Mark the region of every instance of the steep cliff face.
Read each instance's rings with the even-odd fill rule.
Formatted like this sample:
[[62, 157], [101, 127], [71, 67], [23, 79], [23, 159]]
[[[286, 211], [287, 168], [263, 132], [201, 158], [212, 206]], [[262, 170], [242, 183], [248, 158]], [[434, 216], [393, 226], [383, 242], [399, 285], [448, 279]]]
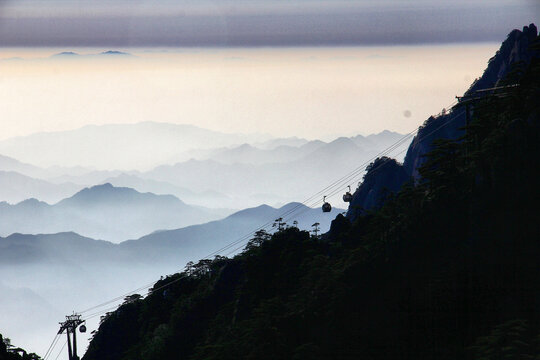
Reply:
[[[479, 79], [475, 80], [465, 95], [484, 89], [489, 89], [501, 85], [503, 80], [509, 73], [514, 65], [522, 64], [525, 68], [530, 62], [533, 56], [537, 55], [529, 48], [537, 37], [537, 27], [533, 24], [524, 27], [522, 31], [514, 30], [510, 33], [497, 52], [489, 61], [487, 68]], [[457, 107], [447, 114], [431, 117], [424, 123], [413, 140], [407, 152], [403, 166], [408, 174], [416, 179], [419, 178], [418, 168], [424, 163], [424, 155], [432, 149], [431, 143], [436, 139], [456, 139], [465, 134], [463, 128], [466, 124], [465, 108]]]
[[[448, 112], [444, 111], [439, 115], [431, 117], [424, 122], [408, 149], [403, 165], [396, 164], [366, 177], [355, 193], [347, 214], [348, 218], [352, 220], [361, 212], [380, 205], [380, 199], [384, 197], [384, 191], [397, 191], [408, 178], [419, 179], [420, 175], [418, 170], [425, 161], [424, 155], [431, 151], [433, 141], [437, 139], [457, 139], [464, 135], [463, 128], [466, 124], [466, 115], [464, 107], [456, 107]], [[530, 63], [532, 58], [540, 56], [539, 52], [531, 49], [530, 45], [538, 39], [538, 31], [534, 23], [524, 27], [522, 31], [514, 30], [510, 33], [497, 52], [489, 61], [487, 68], [479, 79], [475, 80], [465, 95], [470, 94], [479, 90], [492, 88], [496, 86], [505, 85], [503, 80], [512, 81], [510, 74], [515, 68], [520, 66], [524, 68]]]
[[533, 23], [528, 26], [524, 26], [522, 31], [514, 30], [510, 33], [497, 52], [489, 61], [488, 65], [481, 78], [474, 81], [467, 93], [500, 85], [500, 81], [508, 74], [511, 69], [512, 64], [523, 63], [523, 65], [528, 65], [533, 57], [539, 55], [530, 49], [530, 45], [534, 42], [538, 34], [537, 28]]
[[407, 151], [403, 166], [407, 174], [415, 179], [419, 179], [420, 176], [418, 170], [425, 161], [423, 155], [429, 152], [432, 148], [433, 141], [437, 139], [456, 139], [464, 135], [463, 129], [466, 124], [466, 116], [464, 108], [457, 108], [447, 114], [429, 117], [420, 128], [417, 134], [413, 139]]
[[[400, 359], [404, 360], [497, 359], [534, 359], [540, 352], [540, 293], [537, 288], [540, 281], [540, 227], [538, 212], [540, 165], [539, 89], [540, 79], [540, 58], [533, 59], [511, 95], [478, 103], [474, 121], [467, 134], [474, 142], [441, 142], [435, 146], [421, 172], [423, 179], [415, 186], [406, 186], [378, 209], [352, 223], [339, 214], [321, 241], [293, 226], [270, 234], [259, 232], [248, 243], [244, 251], [233, 258], [217, 257], [188, 265], [182, 274], [174, 274], [158, 281], [146, 298], [129, 299], [117, 310], [104, 316], [83, 360], [264, 359]], [[367, 203], [374, 199], [366, 190], [381, 185], [373, 182], [379, 178], [390, 181], [395, 174], [409, 175], [394, 159], [380, 158], [369, 167], [362, 189], [356, 192]]]
[[395, 160], [387, 157], [383, 157], [378, 159], [370, 165], [362, 183], [360, 187], [355, 191], [354, 196], [347, 213], [347, 217], [354, 218], [367, 210], [376, 208], [382, 204], [385, 196], [390, 192], [395, 192], [399, 190], [404, 182], [408, 179], [409, 175], [405, 172], [404, 167]]

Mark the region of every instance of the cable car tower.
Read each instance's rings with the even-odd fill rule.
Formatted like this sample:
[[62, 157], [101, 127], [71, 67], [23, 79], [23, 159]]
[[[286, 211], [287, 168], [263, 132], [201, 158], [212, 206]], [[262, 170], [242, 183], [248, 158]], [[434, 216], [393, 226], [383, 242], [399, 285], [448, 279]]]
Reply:
[[79, 360], [77, 353], [76, 331], [79, 326], [79, 331], [82, 333], [86, 332], [85, 320], [82, 320], [80, 314], [75, 314], [66, 316], [66, 321], [59, 323], [61, 326], [57, 334], [62, 334], [65, 330], [67, 335], [68, 354], [69, 360]]
[[456, 96], [458, 103], [453, 107], [465, 106], [466, 125], [469, 126], [471, 118], [471, 107], [478, 101], [484, 99], [488, 97], [496, 97], [501, 98], [509, 96], [513, 90], [519, 86], [519, 84], [512, 84], [510, 85], [493, 87], [491, 88], [480, 89], [472, 92], [463, 96]]
[[313, 229], [312, 232], [313, 232], [315, 237], [317, 238], [318, 237], [318, 233], [320, 230], [320, 226], [319, 228], [320, 223], [319, 222], [315, 222], [317, 223], [312, 224]]

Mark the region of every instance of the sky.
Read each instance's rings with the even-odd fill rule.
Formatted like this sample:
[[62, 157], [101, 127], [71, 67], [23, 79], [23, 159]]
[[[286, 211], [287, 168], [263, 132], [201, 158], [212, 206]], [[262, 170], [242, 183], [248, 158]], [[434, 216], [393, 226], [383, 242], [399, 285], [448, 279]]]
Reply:
[[[499, 43], [475, 44], [347, 47], [166, 49], [162, 50], [126, 49], [135, 56], [88, 56], [108, 49], [48, 49], [0, 49], [0, 110], [2, 117], [0, 140], [36, 132], [74, 129], [89, 124], [130, 123], [149, 121], [189, 124], [222, 132], [245, 133], [266, 133], [277, 137], [298, 136], [310, 139], [332, 140], [337, 137], [376, 133], [388, 129], [406, 134], [455, 100], [455, 96], [463, 94], [475, 78], [481, 76], [488, 60], [499, 47]], [[62, 50], [76, 50], [81, 56], [50, 56]]]
[[[511, 30], [532, 23], [540, 12], [540, 2], [536, 0], [459, 0], [448, 2], [429, 0], [384, 0], [375, 2], [363, 0], [106, 0], [0, 0], [0, 109], [2, 113], [2, 139], [43, 131], [69, 130], [88, 124], [125, 123], [156, 121], [191, 124], [224, 132], [262, 132], [277, 136], [296, 136], [329, 140], [336, 136], [374, 133], [387, 129], [406, 133], [464, 92], [475, 78], [479, 77], [501, 42]], [[61, 51], [75, 51], [82, 54], [98, 53], [106, 50], [124, 50], [137, 56], [106, 61], [99, 57], [81, 57], [69, 62], [50, 56]]]
[[[431, 115], [436, 114], [462, 94], [481, 73], [510, 31], [539, 20], [540, 0], [378, 0], [90, 0], [0, 0], [0, 140], [34, 133], [75, 129], [88, 124], [132, 123], [150, 121], [190, 124], [222, 132], [267, 133], [278, 137], [295, 136], [329, 141], [338, 136], [366, 135], [388, 129], [403, 133], [413, 131]], [[94, 56], [106, 50], [122, 50], [134, 56]], [[72, 57], [52, 56], [63, 51], [73, 51], [86, 56]]]
[[540, 2], [536, 0], [458, 0], [450, 1], [426, 0], [191, 0], [0, 0], [0, 46], [234, 46], [363, 45], [474, 42], [499, 41], [511, 30], [534, 21], [540, 13]]

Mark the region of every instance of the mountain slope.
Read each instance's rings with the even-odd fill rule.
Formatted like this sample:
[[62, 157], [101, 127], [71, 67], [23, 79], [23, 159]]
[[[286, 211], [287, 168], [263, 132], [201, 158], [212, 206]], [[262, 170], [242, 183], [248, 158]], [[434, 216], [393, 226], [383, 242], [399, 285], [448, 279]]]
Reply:
[[[475, 81], [464, 95], [471, 94], [478, 90], [489, 89], [499, 85], [512, 70], [512, 66], [526, 66], [536, 54], [530, 49], [530, 45], [537, 40], [538, 33], [535, 24], [523, 27], [523, 31], [515, 30], [510, 33], [497, 52], [489, 61], [488, 65], [481, 77]], [[462, 128], [466, 125], [465, 106], [456, 108], [449, 114], [429, 118], [419, 130], [407, 152], [403, 165], [409, 175], [418, 178], [418, 169], [424, 162], [423, 155], [430, 151], [434, 139], [456, 139], [464, 134]]]
[[[106, 299], [117, 296], [161, 276], [177, 271], [189, 261], [194, 261], [219, 249], [229, 242], [237, 240], [275, 218], [297, 204], [290, 204], [281, 209], [264, 206], [244, 210], [222, 220], [175, 230], [156, 232], [143, 237], [139, 240], [127, 241], [120, 244], [96, 240], [70, 232], [35, 235], [13, 234], [4, 238], [0, 237], [0, 270], [3, 279], [0, 283], [0, 317], [3, 329], [7, 331], [21, 344], [33, 343], [33, 351], [40, 351], [44, 354], [51, 339], [42, 335], [58, 331], [55, 324], [68, 312], [90, 307]], [[330, 221], [341, 209], [335, 209], [335, 214], [323, 214], [319, 208], [308, 210], [299, 206], [305, 216], [298, 218], [304, 228], [309, 229], [314, 222], [319, 221], [322, 225], [321, 230], [326, 231], [329, 227]], [[98, 317], [86, 324], [90, 328], [97, 327]], [[85, 346], [84, 338], [79, 338], [81, 349]], [[235, 247], [221, 251], [224, 255]]]
[[41, 358], [33, 352], [29, 354], [23, 349], [12, 344], [9, 338], [4, 338], [0, 333], [0, 360], [37, 360]]
[[45, 166], [59, 165], [68, 166], [83, 166], [101, 169], [144, 169], [156, 166], [162, 163], [167, 163], [177, 155], [193, 148], [200, 148], [202, 144], [209, 144], [213, 147], [229, 146], [246, 142], [268, 139], [266, 135], [249, 135], [227, 134], [208, 130], [189, 125], [181, 125], [152, 122], [143, 122], [135, 124], [90, 125], [76, 130], [35, 134], [27, 136], [8, 139], [0, 142], [0, 153], [28, 162]]
[[4, 155], [0, 155], [0, 171], [12, 172], [16, 172], [29, 177], [48, 180], [51, 178], [58, 177], [64, 175], [69, 175], [73, 176], [85, 174], [90, 172], [93, 170], [79, 166], [67, 167], [55, 166], [44, 168], [32, 165]]
[[[215, 208], [242, 208], [255, 206], [261, 203], [267, 203], [277, 206], [304, 198], [324, 187], [328, 183], [334, 181], [333, 174], [344, 168], [352, 168], [371, 158], [385, 147], [388, 142], [402, 136], [389, 131], [364, 137], [340, 138], [328, 143], [320, 141], [301, 142], [298, 146], [280, 145], [267, 149], [262, 149], [246, 143], [242, 145], [208, 150], [194, 150], [190, 152], [196, 160], [184, 161], [171, 166], [164, 165], [142, 173], [133, 170], [122, 172], [117, 170], [101, 171], [79, 168], [38, 168], [40, 177], [59, 184], [66, 182], [90, 186], [102, 183], [110, 182], [118, 186], [132, 187], [142, 192], [147, 191], [173, 194], [190, 203]], [[97, 127], [66, 133], [46, 134], [47, 141], [58, 140], [58, 150], [73, 141], [78, 143], [82, 134], [101, 138], [108, 130], [113, 134], [121, 132], [122, 127], [112, 126], [112, 129]], [[184, 141], [179, 145], [170, 138], [157, 151], [172, 155], [174, 146], [200, 146]], [[174, 127], [166, 136], [182, 138], [189, 135], [189, 130], [181, 134], [175, 134]], [[148, 130], [141, 124], [137, 124], [141, 133], [145, 130], [152, 135], [152, 128], [157, 124], [147, 124]], [[137, 135], [131, 135], [128, 130], [124, 140], [131, 146]], [[131, 156], [138, 161], [142, 158], [135, 153], [123, 152], [121, 156]], [[120, 149], [123, 145], [111, 139], [115, 151]], [[151, 145], [144, 143], [136, 143], [140, 151]], [[87, 148], [84, 156], [92, 156], [93, 148]], [[290, 185], [284, 190], [280, 185], [286, 180]], [[115, 154], [101, 154], [101, 158], [111, 158]], [[167, 162], [175, 158], [169, 156], [163, 161]], [[158, 161], [159, 157], [148, 154], [154, 160]], [[26, 137], [18, 140], [25, 142], [31, 139]], [[220, 142], [209, 142], [214, 146], [218, 146]], [[32, 196], [42, 200], [50, 200], [39, 196]], [[87, 146], [83, 143], [71, 146]], [[98, 151], [110, 151], [101, 147]], [[70, 150], [68, 156], [75, 156]], [[65, 135], [67, 140], [60, 141]], [[161, 187], [170, 189], [165, 192]], [[165, 136], [159, 133], [156, 137]], [[92, 140], [85, 138], [86, 143]], [[274, 143], [280, 144], [277, 138]]]
[[[462, 141], [442, 139], [434, 143], [419, 171], [422, 181], [405, 187], [367, 214], [359, 214], [353, 224], [341, 215], [336, 218], [329, 233], [320, 241], [295, 228], [254, 239], [243, 253], [231, 259], [220, 258], [191, 265], [183, 272], [157, 281], [148, 297], [121, 305], [118, 310], [105, 316], [83, 359], [222, 359], [245, 358], [268, 359], [465, 359], [534, 358], [540, 351], [539, 281], [540, 229], [537, 209], [540, 192], [537, 182], [540, 172], [540, 59], [533, 59], [516, 89], [507, 98], [487, 98], [477, 104], [471, 126]], [[111, 334], [123, 333], [123, 342], [111, 340]], [[397, 162], [383, 159], [382, 166], [397, 167]]]
[[188, 205], [172, 195], [157, 195], [150, 193], [140, 193], [132, 189], [114, 187], [110, 184], [105, 184], [84, 189], [72, 196], [53, 205], [46, 204], [35, 199], [26, 200], [15, 205], [0, 203], [2, 214], [0, 221], [1, 235], [5, 236], [15, 232], [24, 233], [54, 233], [66, 231], [73, 231], [94, 238], [110, 240], [116, 242], [132, 238], [136, 238], [159, 229], [176, 228], [196, 223], [201, 223], [216, 219], [222, 216], [223, 212]]
[[348, 218], [355, 218], [360, 215], [371, 209], [375, 209], [382, 205], [387, 197], [392, 193], [398, 192], [402, 186], [409, 178], [403, 167], [393, 159], [383, 157], [378, 159], [368, 166], [361, 185], [355, 192], [353, 198], [347, 211]]
[[[105, 266], [125, 264], [131, 266], [139, 264], [155, 264], [156, 259], [162, 264], [179, 264], [202, 257], [235, 240], [243, 239], [243, 235], [247, 234], [265, 224], [271, 224], [277, 217], [294, 209], [294, 213], [299, 215], [286, 219], [290, 226], [296, 220], [300, 228], [310, 230], [313, 223], [319, 222], [321, 231], [327, 231], [333, 218], [344, 210], [335, 207], [331, 213], [324, 213], [318, 208], [313, 209], [297, 203], [290, 203], [278, 209], [265, 205], [236, 212], [223, 219], [171, 230], [154, 231], [135, 240], [129, 240], [116, 244], [108, 241], [98, 240], [83, 236], [71, 231], [58, 233], [33, 235], [16, 233], [5, 237], [0, 237], [0, 266], [12, 265], [63, 264], [80, 266], [94, 264]], [[80, 205], [85, 207], [92, 213], [92, 207], [102, 208], [104, 204], [93, 197], [88, 201], [83, 196], [65, 200], [71, 210]], [[32, 199], [20, 204], [20, 206], [30, 208], [33, 213], [51, 219], [44, 215], [52, 206]], [[130, 189], [123, 189], [116, 197], [122, 199], [134, 191]], [[117, 189], [107, 186], [106, 191], [115, 193]], [[129, 207], [138, 206], [131, 198]], [[232, 247], [223, 253], [229, 252], [236, 247]], [[142, 194], [153, 198], [153, 194]], [[92, 188], [85, 191], [92, 192]], [[109, 200], [114, 204], [115, 200]]]
[[[319, 221], [321, 232], [329, 229], [331, 220], [344, 209], [333, 208], [331, 213], [324, 213], [318, 208], [313, 209], [297, 203], [290, 203], [280, 208], [275, 208], [265, 205], [240, 211], [233, 214], [224, 219], [203, 224], [186, 227], [181, 229], [162, 231], [147, 235], [138, 239], [121, 243], [120, 248], [131, 253], [134, 257], [142, 255], [149, 261], [157, 260], [164, 261], [182, 258], [191, 260], [203, 257], [229, 243], [241, 239], [245, 235], [264, 224], [270, 223], [284, 213], [288, 213], [291, 209], [295, 209], [294, 213], [299, 215], [284, 219], [291, 225], [293, 221], [297, 221], [300, 228], [310, 230], [312, 224]], [[226, 254], [242, 246], [243, 241], [221, 253]]]
[[[308, 143], [303, 146], [307, 148], [294, 150], [296, 155], [286, 159], [290, 161], [261, 164], [254, 164], [246, 162], [235, 162], [228, 165], [215, 160], [192, 160], [171, 165], [163, 165], [138, 175], [142, 178], [165, 182], [198, 192], [211, 190], [226, 194], [239, 201], [231, 206], [238, 207], [253, 206], [262, 202], [269, 203], [297, 201], [318, 192], [328, 184], [336, 180], [335, 174], [341, 174], [344, 169], [353, 169], [372, 158], [384, 149], [380, 144], [366, 144], [366, 147], [360, 147], [355, 140], [348, 138], [339, 138], [329, 143]], [[338, 206], [347, 206], [338, 198], [331, 199]], [[249, 153], [254, 149], [246, 146], [245, 150]], [[281, 150], [276, 147], [273, 154], [277, 154]]]
[[30, 198], [36, 198], [49, 203], [54, 203], [66, 197], [71, 196], [81, 189], [82, 186], [71, 183], [67, 183], [55, 184], [50, 182], [29, 177], [13, 171], [0, 171], [0, 200], [12, 203], [17, 203]]
[[29, 176], [36, 176], [36, 174], [44, 172], [41, 169], [32, 165], [21, 162], [13, 158], [6, 156], [0, 155], [0, 170], [4, 171], [17, 172]]
[[[123, 173], [106, 179], [101, 183], [109, 183], [117, 187], [127, 187], [132, 188], [140, 192], [151, 192], [157, 194], [169, 194], [177, 197], [190, 204], [195, 205], [213, 208], [217, 206], [221, 208], [226, 207], [230, 207], [234, 204], [234, 199], [216, 191], [194, 192], [186, 188], [183, 188], [166, 182], [149, 179], [144, 179], [136, 175]], [[231, 212], [224, 210], [229, 214]]]
[[[238, 359], [427, 359], [533, 359], [540, 353], [540, 294], [539, 290], [540, 224], [537, 211], [540, 192], [537, 182], [540, 172], [540, 59], [534, 59], [520, 81], [520, 85], [509, 97], [485, 99], [477, 105], [471, 127], [462, 141], [444, 140], [434, 143], [419, 171], [422, 181], [405, 187], [368, 215], [360, 214], [353, 224], [339, 215], [322, 242], [292, 227], [270, 237], [260, 236], [252, 241], [243, 253], [231, 259], [217, 258], [190, 265], [182, 272], [157, 281], [148, 297], [125, 303], [105, 316], [83, 359]], [[116, 341], [113, 335], [120, 333], [123, 341]]]
[[[479, 97], [491, 94], [481, 89], [490, 89], [498, 85], [504, 85], [506, 81], [512, 84], [519, 80], [515, 77], [535, 58], [540, 57], [540, 52], [531, 48], [532, 43], [538, 42], [537, 27], [532, 24], [523, 28], [523, 31], [515, 30], [511, 32], [501, 46], [499, 51], [489, 61], [488, 65], [481, 78], [477, 79], [465, 94], [474, 94]], [[408, 149], [404, 160], [403, 167], [408, 176], [418, 181], [420, 177], [419, 170], [426, 160], [425, 155], [432, 150], [434, 141], [438, 139], [458, 139], [465, 134], [464, 129], [466, 122], [466, 106], [456, 106], [450, 112], [431, 117], [421, 126]], [[393, 176], [387, 173], [374, 175], [371, 183], [362, 184], [355, 193], [353, 202], [357, 208], [370, 209], [374, 205], [366, 203], [364, 193], [374, 193], [374, 197], [380, 198], [384, 196], [380, 188], [376, 189], [371, 185], [387, 182], [387, 178], [392, 176], [403, 179], [402, 184], [408, 179], [402, 176], [403, 169], [396, 167]], [[358, 213], [349, 211], [348, 216], [353, 220]], [[400, 187], [394, 184], [392, 190], [394, 191]], [[473, 93], [479, 89], [481, 93]], [[471, 105], [473, 114], [475, 107]]]
[[[328, 143], [317, 140], [301, 143], [296, 146], [289, 145], [277, 145], [269, 149], [264, 148], [264, 145], [255, 145], [245, 144], [235, 147], [224, 149], [217, 149], [213, 152], [204, 156], [195, 158], [200, 160], [207, 159], [213, 160], [225, 164], [232, 164], [237, 163], [257, 165], [275, 163], [289, 163], [297, 161], [309, 161], [309, 158], [317, 158], [317, 154], [322, 154], [327, 157], [335, 156], [338, 151], [340, 151], [351, 159], [351, 149], [357, 153], [359, 149], [366, 152], [376, 150], [381, 150], [389, 146], [402, 138], [401, 134], [389, 131], [385, 131], [380, 133], [370, 135], [366, 137], [359, 135], [349, 138], [342, 137]], [[350, 145], [357, 145], [353, 150], [345, 145], [348, 141]], [[278, 138], [272, 143], [279, 144]], [[284, 138], [282, 143], [287, 143]], [[338, 147], [343, 146], [342, 150]]]

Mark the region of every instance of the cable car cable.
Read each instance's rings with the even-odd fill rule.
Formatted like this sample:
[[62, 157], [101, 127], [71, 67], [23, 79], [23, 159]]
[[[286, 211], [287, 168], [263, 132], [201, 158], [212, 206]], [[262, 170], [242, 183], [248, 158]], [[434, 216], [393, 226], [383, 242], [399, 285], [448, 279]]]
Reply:
[[[314, 197], [319, 196], [327, 190], [331, 189], [345, 180], [357, 177], [359, 173], [365, 170], [366, 166], [374, 160], [370, 160], [355, 169], [348, 174], [335, 181], [317, 193], [285, 212], [281, 217], [289, 216], [299, 208], [306, 206], [306, 203], [314, 198]], [[275, 221], [269, 221], [253, 231], [204, 257], [201, 259], [206, 259], [223, 251], [229, 249], [237, 244], [242, 243], [256, 232], [266, 228]], [[420, 128], [418, 128], [405, 135], [395, 143], [375, 156], [373, 159], [378, 158], [387, 154], [400, 146], [412, 136], [420, 130]], [[84, 312], [98, 308], [120, 300], [140, 290], [151, 287], [154, 282], [152, 284], [144, 286], [111, 300], [84, 310]], [[452, 119], [445, 121], [445, 123], [433, 131], [423, 136], [420, 140], [430, 135], [450, 122], [457, 118], [459, 114], [456, 114]], [[341, 190], [334, 190], [328, 197], [335, 195], [335, 194]], [[229, 254], [237, 250], [241, 247], [237, 247], [228, 253]], [[455, 102], [447, 108], [452, 108], [457, 101], [453, 101]], [[163, 286], [168, 286], [174, 282], [171, 282]], [[407, 150], [407, 148], [399, 153], [400, 154]], [[175, 282], [181, 280], [175, 278]], [[307, 209], [302, 210], [307, 211]]]
[[[367, 165], [377, 158], [385, 155], [402, 145], [406, 141], [415, 133], [419, 130], [415, 129], [404, 136], [399, 140], [388, 148], [384, 150], [371, 159], [360, 166], [348, 174], [335, 181], [331, 184], [316, 194], [311, 196], [303, 202], [285, 212], [281, 217], [286, 216], [291, 214], [299, 208], [301, 208], [308, 201], [314, 198], [314, 197], [335, 186], [344, 180], [347, 180], [355, 177], [364, 170]], [[229, 249], [237, 244], [242, 243], [255, 233], [255, 232], [266, 228], [275, 221], [270, 221], [265, 224], [240, 238], [202, 258], [203, 259], [208, 258], [225, 250]], [[91, 309], [94, 309], [119, 300], [124, 298], [124, 297], [134, 293], [139, 290], [150, 287], [147, 285], [131, 292], [102, 304], [96, 306]], [[333, 196], [338, 191], [334, 191], [328, 196]], [[236, 247], [232, 252], [238, 250]], [[436, 132], [440, 127], [435, 130]], [[231, 250], [227, 253], [230, 254]]]
[[61, 336], [57, 333], [53, 339], [53, 340], [49, 346], [49, 347], [46, 352], [44, 356], [43, 355], [43, 360], [46, 360], [47, 358], [54, 348], [60, 337]]
[[60, 355], [63, 351], [67, 343], [67, 339], [64, 343], [64, 344], [58, 353], [55, 359], [55, 360], [59, 360], [58, 359]]

